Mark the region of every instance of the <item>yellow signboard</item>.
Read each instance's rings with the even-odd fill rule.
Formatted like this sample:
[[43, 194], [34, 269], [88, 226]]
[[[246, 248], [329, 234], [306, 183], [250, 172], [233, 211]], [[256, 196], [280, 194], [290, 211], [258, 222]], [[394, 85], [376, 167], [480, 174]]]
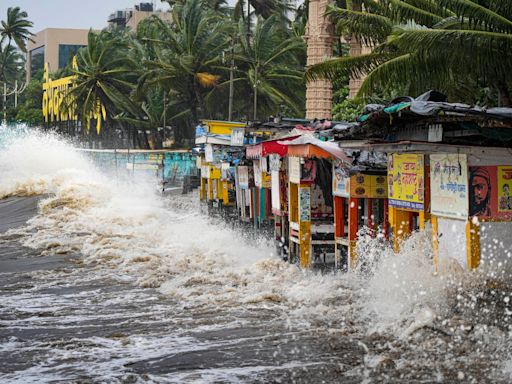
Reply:
[[350, 196], [358, 198], [387, 198], [387, 186], [386, 177], [383, 175], [368, 175], [359, 173], [350, 177]]
[[[77, 76], [70, 76], [54, 80], [50, 78], [49, 71], [49, 66], [46, 62], [44, 68], [42, 106], [42, 111], [45, 122], [77, 121], [78, 117], [76, 111], [77, 107], [74, 98], [69, 94], [74, 86], [74, 81]], [[96, 120], [96, 129], [98, 134], [100, 134], [102, 122], [106, 120], [106, 108], [98, 102], [96, 107], [93, 112], [89, 115], [83, 123], [86, 130], [89, 129], [91, 119]], [[76, 59], [73, 59], [73, 66], [76, 70], [77, 66]]]
[[424, 210], [425, 183], [424, 170], [424, 154], [393, 154], [388, 157], [388, 191], [389, 205], [398, 208], [420, 211]]

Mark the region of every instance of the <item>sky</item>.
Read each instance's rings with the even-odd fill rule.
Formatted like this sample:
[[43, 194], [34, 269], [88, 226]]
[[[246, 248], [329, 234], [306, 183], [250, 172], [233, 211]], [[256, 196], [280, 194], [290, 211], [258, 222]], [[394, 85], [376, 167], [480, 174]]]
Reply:
[[[107, 17], [116, 10], [121, 10], [127, 8], [131, 8], [136, 4], [143, 2], [152, 2], [152, 0], [53, 0], [0, 0], [0, 20], [5, 20], [8, 7], [18, 6], [28, 13], [28, 19], [34, 23], [33, 33], [36, 33], [46, 28], [54, 28], [101, 29], [107, 26]], [[159, 0], [155, 0], [158, 9], [168, 9], [167, 3], [163, 3]]]

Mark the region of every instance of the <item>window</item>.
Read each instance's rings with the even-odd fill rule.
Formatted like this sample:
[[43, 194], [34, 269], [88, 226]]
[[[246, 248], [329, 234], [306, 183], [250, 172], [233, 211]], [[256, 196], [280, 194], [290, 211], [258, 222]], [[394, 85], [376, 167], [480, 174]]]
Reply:
[[37, 48], [30, 51], [31, 66], [30, 70], [31, 76], [35, 75], [37, 71], [42, 70], [44, 67], [44, 58], [45, 48], [46, 47], [42, 46]]
[[72, 58], [80, 48], [84, 47], [84, 45], [70, 45], [60, 44], [59, 47], [59, 68], [61, 68], [65, 67], [71, 62]]

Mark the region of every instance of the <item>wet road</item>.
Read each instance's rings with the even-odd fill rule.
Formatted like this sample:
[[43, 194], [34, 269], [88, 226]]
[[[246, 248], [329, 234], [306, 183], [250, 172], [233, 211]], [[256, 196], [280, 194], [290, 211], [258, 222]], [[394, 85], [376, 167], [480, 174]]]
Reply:
[[[372, 330], [371, 320], [356, 316], [362, 304], [349, 287], [336, 294], [333, 306], [326, 309], [321, 305], [312, 311], [282, 303], [280, 298], [269, 296], [262, 300], [248, 300], [244, 303], [180, 299], [153, 288], [140, 288], [134, 276], [104, 264], [84, 264], [80, 254], [43, 252], [20, 245], [18, 235], [6, 233], [6, 229], [21, 225], [35, 213], [38, 198], [8, 198], [0, 201], [1, 232], [0, 241], [0, 382], [13, 383], [63, 382], [68, 383], [135, 383], [140, 382], [169, 383], [283, 382], [310, 383], [431, 383], [436, 382], [507, 383], [510, 379], [502, 361], [509, 347], [506, 327], [492, 326], [492, 319], [482, 328], [485, 317], [465, 320], [463, 310], [452, 311], [444, 320], [440, 317], [424, 326], [404, 322], [405, 337]], [[501, 318], [498, 322], [502, 325], [509, 320]], [[484, 315], [482, 308], [473, 309]], [[497, 310], [489, 307], [487, 314]]]

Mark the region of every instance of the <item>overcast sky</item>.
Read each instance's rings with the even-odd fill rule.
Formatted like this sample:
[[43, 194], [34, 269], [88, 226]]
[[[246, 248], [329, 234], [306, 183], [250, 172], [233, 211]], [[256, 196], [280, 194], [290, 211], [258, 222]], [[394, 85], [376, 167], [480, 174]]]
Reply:
[[[0, 0], [0, 20], [5, 20], [8, 7], [18, 6], [28, 13], [28, 18], [35, 24], [32, 32], [36, 33], [45, 28], [56, 28], [101, 29], [106, 27], [109, 14], [119, 9], [130, 8], [141, 2], [153, 2], [150, 0], [143, 1], [127, 0]], [[168, 9], [167, 3], [162, 3], [160, 0], [156, 0], [157, 8], [164, 9]]]

